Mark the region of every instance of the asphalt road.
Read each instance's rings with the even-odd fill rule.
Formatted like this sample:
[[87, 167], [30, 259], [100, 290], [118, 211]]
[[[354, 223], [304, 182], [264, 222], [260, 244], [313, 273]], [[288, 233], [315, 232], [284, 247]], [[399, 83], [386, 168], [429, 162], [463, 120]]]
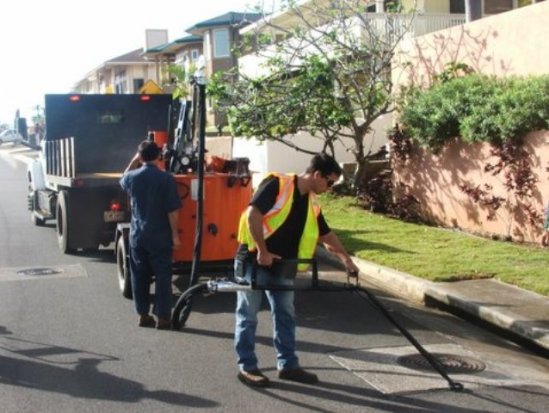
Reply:
[[112, 245], [92, 255], [62, 255], [57, 248], [54, 221], [38, 228], [32, 224], [27, 210], [25, 165], [13, 156], [15, 149], [6, 145], [0, 148], [0, 409], [4, 413], [88, 412], [179, 412], [184, 411], [259, 412], [545, 412], [549, 403], [549, 360], [543, 358], [452, 316], [387, 297], [380, 296], [393, 315], [430, 351], [449, 354], [467, 371], [449, 375], [466, 385], [466, 392], [451, 392], [443, 378], [428, 371], [403, 367], [401, 356], [413, 356], [418, 352], [367, 300], [349, 292], [298, 292], [296, 302], [298, 317], [298, 348], [302, 365], [319, 375], [322, 382], [314, 387], [277, 380], [275, 359], [271, 344], [271, 325], [268, 310], [261, 313], [257, 350], [265, 373], [273, 379], [273, 387], [261, 390], [247, 388], [237, 380], [232, 338], [234, 319], [234, 295], [229, 293], [197, 298], [186, 328], [181, 332], [138, 328], [131, 301], [124, 299], [118, 291]]

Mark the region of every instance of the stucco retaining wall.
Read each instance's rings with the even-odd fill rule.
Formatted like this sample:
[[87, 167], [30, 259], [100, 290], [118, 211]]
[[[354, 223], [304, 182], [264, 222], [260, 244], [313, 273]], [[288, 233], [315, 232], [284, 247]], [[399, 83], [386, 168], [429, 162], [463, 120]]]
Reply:
[[[457, 139], [446, 145], [438, 155], [426, 149], [414, 147], [409, 159], [404, 162], [393, 159], [393, 181], [397, 200], [405, 195], [412, 195], [418, 202], [417, 211], [426, 220], [441, 226], [455, 228], [482, 235], [496, 235], [503, 238], [510, 237], [515, 241], [538, 242], [544, 220], [531, 224], [525, 211], [525, 205], [530, 205], [541, 217], [549, 200], [549, 131], [537, 131], [526, 136], [524, 147], [528, 153], [529, 166], [537, 180], [536, 188], [532, 197], [524, 201], [518, 199], [505, 188], [504, 172], [495, 175], [484, 170], [485, 165], [497, 163], [498, 157], [491, 154], [490, 144], [465, 144]], [[459, 187], [463, 185], [473, 187], [478, 186], [489, 194], [500, 197], [506, 200], [496, 212], [494, 219], [488, 219], [491, 209], [476, 202]]]

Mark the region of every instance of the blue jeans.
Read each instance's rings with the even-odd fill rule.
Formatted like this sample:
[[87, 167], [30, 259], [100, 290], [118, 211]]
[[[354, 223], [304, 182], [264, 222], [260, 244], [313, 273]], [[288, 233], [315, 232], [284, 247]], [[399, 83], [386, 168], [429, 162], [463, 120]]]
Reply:
[[[258, 368], [258, 362], [255, 352], [255, 341], [257, 325], [257, 314], [260, 309], [264, 292], [269, 301], [273, 323], [273, 342], [277, 357], [277, 366], [278, 370], [287, 369], [293, 369], [299, 366], [298, 359], [295, 353], [296, 346], [295, 337], [296, 328], [294, 302], [294, 291], [270, 291], [254, 290], [250, 291], [237, 291], [237, 300], [235, 336], [235, 349], [238, 357], [237, 362], [241, 370], [250, 371]], [[271, 276], [268, 268], [257, 266], [257, 273], [256, 278], [259, 283], [265, 283], [268, 278], [268, 283], [283, 286], [289, 286], [293, 285], [293, 279]], [[247, 281], [251, 282], [253, 265], [239, 260], [235, 260], [235, 276], [242, 274]]]
[[148, 314], [150, 310], [150, 287], [153, 275], [154, 273], [155, 279], [154, 313], [160, 318], [168, 319], [171, 318], [172, 301], [172, 290], [171, 286], [172, 278], [172, 248], [152, 249], [138, 246], [130, 248], [130, 266], [132, 290], [135, 307], [138, 314], [143, 315]]

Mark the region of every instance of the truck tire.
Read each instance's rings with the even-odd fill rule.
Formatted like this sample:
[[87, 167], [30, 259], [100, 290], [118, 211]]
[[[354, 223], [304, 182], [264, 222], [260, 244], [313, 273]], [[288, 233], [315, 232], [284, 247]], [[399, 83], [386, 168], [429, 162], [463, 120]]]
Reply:
[[66, 191], [60, 191], [58, 195], [57, 201], [56, 212], [56, 225], [58, 245], [62, 253], [66, 254], [74, 251], [70, 246], [69, 234], [68, 227], [68, 195]]
[[129, 256], [127, 253], [127, 248], [124, 236], [120, 236], [118, 240], [116, 249], [117, 253], [116, 255], [117, 259], [117, 276], [120, 290], [123, 296], [128, 299], [132, 299], [133, 298], [131, 282], [131, 278], [129, 268]]

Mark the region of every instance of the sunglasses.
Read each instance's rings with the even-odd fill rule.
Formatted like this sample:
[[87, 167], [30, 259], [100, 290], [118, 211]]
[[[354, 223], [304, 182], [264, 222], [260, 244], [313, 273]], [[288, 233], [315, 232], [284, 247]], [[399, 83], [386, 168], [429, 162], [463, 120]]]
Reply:
[[329, 188], [330, 188], [334, 185], [335, 181], [331, 179], [330, 179], [326, 176], [322, 175], [322, 176], [326, 181], [328, 189]]

